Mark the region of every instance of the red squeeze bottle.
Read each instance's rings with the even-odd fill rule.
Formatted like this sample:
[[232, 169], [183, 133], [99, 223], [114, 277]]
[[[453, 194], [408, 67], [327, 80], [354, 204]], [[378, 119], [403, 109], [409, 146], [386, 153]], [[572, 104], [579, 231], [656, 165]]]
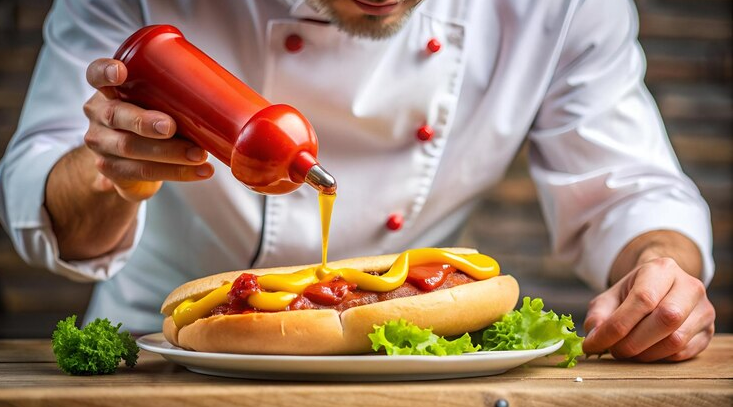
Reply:
[[126, 40], [115, 53], [114, 58], [124, 63], [128, 71], [128, 77], [124, 84], [115, 88], [120, 98], [144, 108], [164, 112], [176, 121], [178, 134], [192, 141], [229, 166], [234, 176], [252, 190], [265, 194], [283, 194], [296, 190], [304, 181], [322, 193], [335, 194], [336, 180], [321, 167], [317, 160], [317, 138], [312, 126], [300, 112], [288, 105], [270, 103], [185, 39], [178, 29], [169, 25], [152, 25], [140, 29]]

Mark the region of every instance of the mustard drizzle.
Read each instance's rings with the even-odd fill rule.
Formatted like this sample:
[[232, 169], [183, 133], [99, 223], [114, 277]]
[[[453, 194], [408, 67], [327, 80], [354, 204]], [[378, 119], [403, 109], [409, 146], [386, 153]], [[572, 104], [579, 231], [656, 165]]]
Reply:
[[[258, 282], [263, 291], [252, 294], [246, 299], [249, 305], [259, 310], [268, 311], [282, 311], [310, 285], [340, 277], [350, 283], [355, 283], [359, 289], [378, 292], [387, 292], [396, 289], [405, 282], [410, 267], [434, 263], [448, 264], [477, 280], [484, 280], [498, 275], [501, 269], [495, 259], [479, 253], [461, 255], [434, 248], [421, 248], [406, 251], [400, 254], [388, 271], [380, 275], [369, 274], [352, 268], [333, 269], [322, 265], [305, 269], [289, 274], [270, 274], [256, 277]], [[214, 307], [228, 303], [227, 295], [233, 283], [226, 283], [197, 300], [186, 299], [174, 309], [172, 316], [175, 324], [180, 328], [208, 315]]]

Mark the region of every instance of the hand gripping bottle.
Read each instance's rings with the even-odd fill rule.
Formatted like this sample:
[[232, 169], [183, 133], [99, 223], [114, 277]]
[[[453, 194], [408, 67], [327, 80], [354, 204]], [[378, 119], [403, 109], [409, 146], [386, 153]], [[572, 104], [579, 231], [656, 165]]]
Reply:
[[312, 126], [300, 112], [288, 105], [270, 103], [185, 39], [178, 29], [169, 25], [154, 25], [140, 29], [126, 40], [117, 51], [114, 58], [123, 62], [129, 72], [124, 84], [115, 88], [119, 97], [144, 108], [164, 112], [176, 121], [178, 134], [192, 141], [229, 166], [234, 176], [252, 190], [265, 194], [283, 194], [295, 190], [303, 183], [307, 183], [323, 194], [336, 194], [336, 181], [317, 161], [317, 138]]

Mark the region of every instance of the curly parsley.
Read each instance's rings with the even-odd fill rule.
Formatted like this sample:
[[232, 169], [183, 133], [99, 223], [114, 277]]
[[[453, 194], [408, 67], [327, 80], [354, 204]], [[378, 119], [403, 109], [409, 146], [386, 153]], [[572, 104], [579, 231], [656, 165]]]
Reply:
[[108, 374], [114, 373], [121, 359], [125, 360], [126, 367], [134, 367], [137, 362], [139, 349], [129, 332], [118, 332], [122, 324], [113, 326], [108, 319], [97, 319], [86, 326], [81, 330], [76, 327], [77, 315], [72, 315], [58, 323], [52, 337], [52, 347], [59, 366], [63, 371], [72, 375], [85, 375]]

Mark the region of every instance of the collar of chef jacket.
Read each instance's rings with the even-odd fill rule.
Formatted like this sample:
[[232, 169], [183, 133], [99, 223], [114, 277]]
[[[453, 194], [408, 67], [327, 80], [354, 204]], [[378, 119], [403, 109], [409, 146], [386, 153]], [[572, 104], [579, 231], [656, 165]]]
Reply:
[[316, 10], [309, 5], [306, 0], [279, 0], [285, 3], [290, 7], [290, 14], [293, 18], [306, 19], [325, 21], [328, 21], [329, 19], [323, 12]]

